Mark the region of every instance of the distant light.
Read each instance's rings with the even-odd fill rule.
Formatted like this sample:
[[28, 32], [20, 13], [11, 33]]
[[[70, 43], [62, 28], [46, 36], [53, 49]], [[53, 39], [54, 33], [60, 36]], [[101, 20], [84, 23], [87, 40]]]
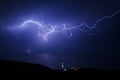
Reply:
[[74, 68], [74, 72], [75, 71], [78, 69]]
[[74, 67], [71, 67], [71, 69], [74, 69]]
[[67, 69], [64, 69], [64, 71], [67, 71]]
[[62, 61], [61, 66], [63, 70], [64, 68], [64, 63]]
[[29, 49], [27, 49], [27, 54], [30, 54], [31, 52], [31, 50]]

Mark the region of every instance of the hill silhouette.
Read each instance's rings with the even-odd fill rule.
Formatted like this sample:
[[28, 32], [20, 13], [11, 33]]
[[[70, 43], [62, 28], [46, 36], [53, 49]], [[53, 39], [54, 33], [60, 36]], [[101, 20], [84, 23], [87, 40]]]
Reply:
[[73, 80], [88, 79], [109, 79], [113, 78], [116, 79], [117, 77], [117, 80], [120, 76], [120, 71], [110, 70], [103, 70], [88, 68], [82, 68], [75, 70], [70, 69], [64, 72], [63, 70], [54, 70], [49, 68], [42, 65], [35, 64], [23, 62], [13, 61], [0, 60], [0, 78], [5, 79], [9, 78], [10, 79], [14, 79], [12, 78], [19, 79], [25, 79], [25, 78], [29, 79], [33, 79], [37, 80], [35, 79], [46, 80], [54, 80], [52, 79], [57, 80]]

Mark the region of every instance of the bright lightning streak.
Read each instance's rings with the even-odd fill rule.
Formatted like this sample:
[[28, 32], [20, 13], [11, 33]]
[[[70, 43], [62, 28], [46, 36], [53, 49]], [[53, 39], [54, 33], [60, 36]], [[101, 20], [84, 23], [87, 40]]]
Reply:
[[82, 23], [78, 26], [66, 25], [68, 24], [54, 25], [44, 24], [37, 21], [31, 20], [27, 20], [25, 21], [21, 24], [20, 24], [19, 28], [25, 28], [27, 24], [31, 23], [36, 25], [38, 27], [39, 33], [37, 35], [42, 37], [43, 39], [43, 40], [47, 41], [49, 36], [54, 33], [58, 33], [59, 32], [63, 33], [69, 37], [72, 37], [72, 33], [71, 32], [68, 36], [67, 31], [69, 31], [75, 29], [82, 31], [86, 33], [88, 33], [88, 32], [80, 27], [84, 26], [90, 30], [95, 28], [97, 25], [99, 23], [105, 19], [107, 19], [111, 18], [119, 13], [120, 13], [120, 10], [116, 12], [109, 16], [105, 16], [101, 18], [100, 18], [91, 26], [90, 26], [86, 23]]
[[78, 26], [72, 26], [68, 28], [67, 28], [64, 23], [64, 27], [65, 30], [77, 29], [84, 32], [89, 33], [85, 30], [81, 29], [82, 26], [84, 26], [88, 28], [89, 29], [94, 29], [97, 25], [99, 23], [105, 19], [108, 19], [113, 17], [119, 13], [120, 13], [120, 10], [116, 12], [109, 16], [105, 16], [101, 18], [100, 18], [91, 26], [90, 26], [86, 23], [82, 23]]
[[[42, 32], [38, 33], [38, 36], [42, 36], [44, 40], [48, 40], [48, 36], [54, 32], [55, 32], [55, 26], [51, 26], [50, 24], [50, 28], [48, 25], [44, 25], [36, 21], [30, 20], [26, 20], [28, 21], [24, 21], [20, 26], [20, 28], [25, 28], [27, 26], [24, 26], [30, 23], [35, 24], [36, 24], [39, 30], [40, 28]], [[49, 28], [48, 29], [48, 27], [49, 27]]]
[[29, 23], [33, 23], [37, 25], [38, 25], [41, 29], [43, 25], [38, 22], [31, 20], [26, 20], [28, 21], [24, 21], [21, 25], [22, 27], [27, 24]]

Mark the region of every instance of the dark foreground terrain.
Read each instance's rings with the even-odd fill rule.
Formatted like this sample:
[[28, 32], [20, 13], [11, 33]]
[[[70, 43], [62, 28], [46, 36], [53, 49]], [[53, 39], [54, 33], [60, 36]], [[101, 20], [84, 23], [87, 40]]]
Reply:
[[20, 79], [24, 80], [25, 79], [36, 80], [40, 79], [38, 80], [78, 80], [83, 79], [81, 80], [88, 79], [111, 79], [111, 78], [115, 80], [118, 79], [120, 79], [120, 71], [104, 70], [91, 69], [87, 68], [81, 68], [77, 70], [73, 71], [75, 70], [68, 70], [65, 72], [64, 72], [61, 70], [54, 70], [44, 66], [35, 64], [21, 62], [13, 61], [8, 61], [0, 60], [0, 78], [1, 78], [0, 80], [11, 79], [9, 80], [16, 79], [16, 80]]

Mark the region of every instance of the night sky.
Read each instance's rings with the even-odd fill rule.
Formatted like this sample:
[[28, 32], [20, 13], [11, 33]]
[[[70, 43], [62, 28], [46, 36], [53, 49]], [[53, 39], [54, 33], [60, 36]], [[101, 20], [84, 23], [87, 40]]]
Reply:
[[[120, 69], [120, 17], [120, 13], [117, 14], [111, 18], [102, 20], [101, 22], [96, 25], [96, 27], [90, 31], [96, 34], [92, 35], [91, 35], [81, 31], [72, 30], [73, 35], [71, 36], [73, 37], [67, 37], [58, 33], [54, 34], [50, 36], [48, 41], [45, 41], [40, 38], [42, 37], [36, 37], [36, 34], [33, 28], [33, 27], [25, 29], [27, 30], [20, 31], [12, 30], [8, 29], [20, 24], [26, 20], [29, 19], [33, 19], [38, 21], [42, 21], [46, 24], [58, 24], [67, 23], [73, 25], [79, 25], [82, 23], [86, 23], [90, 26], [92, 26], [98, 19], [102, 17], [111, 15], [116, 12], [120, 10], [120, 1], [118, 0], [0, 0], [0, 59], [5, 60], [14, 60], [33, 63], [41, 64], [55, 69], [57, 68], [61, 68], [61, 63], [63, 62], [64, 63], [66, 68], [75, 67], [80, 67], [84, 68], [88, 67], [92, 68], [109, 69]], [[88, 31], [84, 25], [83, 27], [87, 31]], [[30, 24], [34, 26], [36, 25]]]

